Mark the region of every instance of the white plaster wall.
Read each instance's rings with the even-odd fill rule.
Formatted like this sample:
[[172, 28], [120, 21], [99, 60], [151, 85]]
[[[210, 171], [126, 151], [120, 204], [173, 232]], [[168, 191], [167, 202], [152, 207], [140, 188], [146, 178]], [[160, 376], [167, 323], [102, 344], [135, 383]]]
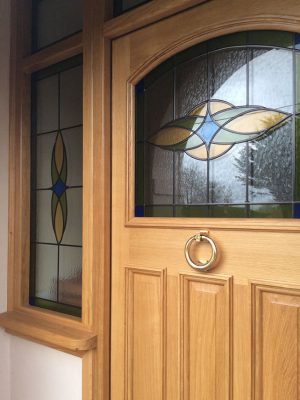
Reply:
[[81, 373], [82, 363], [81, 359], [22, 339], [11, 337], [11, 400], [82, 400], [82, 384]]
[[[10, 336], [0, 329], [0, 400], [82, 400], [82, 363], [81, 359], [25, 340]], [[8, 219], [7, 215], [8, 205], [8, 115], [9, 93], [9, 0], [0, 0], [0, 312], [6, 311], [7, 284], [7, 227]]]

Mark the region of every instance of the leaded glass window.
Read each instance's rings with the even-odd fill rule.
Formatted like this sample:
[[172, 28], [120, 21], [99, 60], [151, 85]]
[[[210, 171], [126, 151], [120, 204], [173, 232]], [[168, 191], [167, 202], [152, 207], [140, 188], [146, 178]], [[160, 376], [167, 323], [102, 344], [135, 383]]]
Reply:
[[176, 55], [149, 73], [136, 87], [136, 184], [135, 189], [136, 217], [211, 217], [300, 218], [300, 212], [300, 67], [300, 35], [278, 31], [254, 31], [229, 35], [202, 43]]
[[33, 51], [39, 50], [58, 41], [76, 33], [82, 30], [83, 20], [83, 0], [33, 0], [32, 5], [32, 20], [33, 24], [32, 31], [32, 43]]
[[125, 12], [133, 9], [141, 5], [150, 1], [152, 0], [114, 0], [114, 16], [117, 16]]
[[31, 271], [30, 304], [80, 316], [81, 310], [82, 233], [82, 56], [78, 56], [35, 73], [32, 78], [32, 96], [31, 197]]

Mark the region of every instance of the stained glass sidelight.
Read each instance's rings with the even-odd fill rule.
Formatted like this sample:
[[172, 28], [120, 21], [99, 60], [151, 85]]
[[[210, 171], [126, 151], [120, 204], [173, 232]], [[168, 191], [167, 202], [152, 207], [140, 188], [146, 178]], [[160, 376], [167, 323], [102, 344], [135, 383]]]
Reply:
[[183, 217], [300, 218], [300, 155], [300, 108], [299, 103], [300, 55], [299, 36], [288, 32], [272, 31], [253, 31], [224, 36], [192, 47], [168, 60], [150, 73], [136, 87], [136, 216]]
[[80, 316], [81, 312], [82, 227], [82, 56], [78, 56], [36, 73], [32, 76], [32, 112], [31, 217], [31, 269], [30, 304], [58, 311]]

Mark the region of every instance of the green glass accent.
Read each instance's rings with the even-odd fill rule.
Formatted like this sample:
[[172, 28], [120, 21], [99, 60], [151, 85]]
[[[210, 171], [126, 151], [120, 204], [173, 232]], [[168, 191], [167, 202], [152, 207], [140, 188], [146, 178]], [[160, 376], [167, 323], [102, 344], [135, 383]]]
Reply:
[[173, 217], [173, 207], [171, 206], [145, 206], [145, 217]]
[[220, 37], [209, 41], [208, 46], [208, 51], [212, 51], [224, 48], [246, 45], [246, 34], [247, 33], [243, 32], [242, 33], [232, 34]]
[[58, 202], [59, 202], [59, 200], [56, 194], [54, 193], [52, 194], [51, 203], [51, 208], [52, 222], [54, 219], [54, 217]]
[[173, 121], [166, 126], [168, 126], [172, 127], [172, 126], [184, 128], [191, 131], [194, 131], [199, 128], [204, 119], [203, 117], [197, 117], [189, 116], [187, 117], [178, 119], [174, 121]]
[[214, 115], [214, 119], [220, 126], [224, 124], [230, 120], [232, 118], [237, 117], [237, 116], [246, 112], [250, 112], [250, 111], [255, 109], [253, 108], [245, 107], [242, 107], [238, 108], [232, 108], [228, 110], [222, 111]]
[[249, 32], [248, 37], [248, 44], [252, 45], [271, 46], [287, 48], [293, 48], [294, 44], [294, 34], [289, 32], [277, 31], [271, 31], [265, 30], [267, 31], [261, 30], [263, 31], [253, 31]]
[[30, 303], [34, 306], [51, 310], [52, 311], [58, 312], [66, 314], [75, 316], [80, 318], [81, 316], [81, 308], [64, 304], [58, 303], [52, 301], [39, 298], [33, 298]]
[[176, 206], [175, 209], [175, 217], [179, 217], [198, 218], [204, 218], [209, 217], [209, 207], [207, 206], [196, 206], [190, 205], [188, 206]]
[[263, 204], [261, 205], [250, 205], [249, 208], [249, 216], [252, 218], [292, 218], [293, 216], [293, 206], [289, 204], [279, 205], [281, 204]]
[[203, 142], [200, 138], [200, 137], [195, 134], [193, 134], [186, 142], [173, 146], [172, 149], [180, 151], [180, 150], [183, 151], [197, 147], [203, 144]]
[[246, 206], [244, 205], [215, 205], [211, 206], [211, 217], [220, 218], [245, 218], [246, 216]]
[[300, 113], [300, 53], [296, 52], [295, 55], [296, 71], [295, 83], [296, 87], [295, 88], [296, 93], [296, 98], [295, 100], [296, 104], [295, 111], [296, 113]]
[[145, 151], [143, 142], [136, 145], [136, 161], [135, 172], [136, 186], [135, 184], [136, 190], [135, 197], [136, 201], [136, 204], [144, 204], [144, 151]]
[[216, 135], [213, 140], [212, 142], [215, 143], [227, 143], [229, 144], [238, 143], [251, 140], [256, 138], [259, 134], [241, 134], [230, 132], [224, 129], [221, 129]]
[[65, 192], [61, 195], [60, 200], [60, 202], [62, 207], [63, 217], [64, 226], [66, 226], [67, 220], [67, 199], [66, 192]]
[[294, 201], [299, 201], [300, 199], [300, 117], [296, 117], [295, 120], [295, 197]]

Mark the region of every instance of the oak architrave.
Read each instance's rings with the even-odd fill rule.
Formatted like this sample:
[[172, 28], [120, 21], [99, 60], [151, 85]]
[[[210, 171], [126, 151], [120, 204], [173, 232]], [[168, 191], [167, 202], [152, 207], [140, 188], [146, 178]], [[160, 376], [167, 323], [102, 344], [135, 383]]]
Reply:
[[108, 21], [104, 25], [104, 36], [110, 39], [115, 39], [119, 37], [158, 21], [171, 16], [175, 14], [208, 2], [213, 0], [153, 0], [149, 2]]

